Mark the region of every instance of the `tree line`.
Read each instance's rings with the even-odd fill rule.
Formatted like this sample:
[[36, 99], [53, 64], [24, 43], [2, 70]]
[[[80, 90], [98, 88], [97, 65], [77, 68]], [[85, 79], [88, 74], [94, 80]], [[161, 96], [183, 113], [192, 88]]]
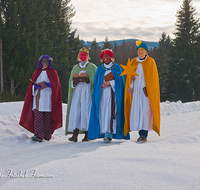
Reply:
[[54, 60], [52, 65], [58, 72], [62, 88], [63, 102], [67, 101], [68, 78], [73, 65], [76, 61], [78, 50], [83, 44], [79, 37], [75, 37], [76, 30], [72, 31], [71, 28], [72, 18], [75, 14], [74, 8], [71, 4], [70, 0], [0, 0], [0, 39], [2, 39], [3, 61], [1, 76], [3, 76], [3, 82], [1, 86], [1, 93], [5, 93], [9, 92], [13, 95], [14, 94], [24, 97], [29, 83], [29, 79], [38, 65], [37, 61], [40, 56], [46, 54], [50, 55]]
[[[196, 17], [196, 8], [192, 4], [192, 0], [183, 0], [183, 3], [180, 7], [176, 14], [177, 20], [175, 24], [176, 26], [176, 31], [174, 34], [175, 38], [173, 39], [168, 35], [164, 31], [161, 35], [158, 48], [154, 48], [149, 50], [148, 55], [154, 58], [158, 69], [159, 76], [161, 97], [161, 101], [176, 101], [181, 100], [182, 102], [195, 101], [200, 100], [200, 31], [200, 27], [199, 18]], [[112, 49], [115, 55], [115, 59], [117, 63], [126, 65], [128, 58], [132, 58], [137, 56], [135, 48], [135, 42], [125, 41], [119, 46], [115, 44], [113, 47], [109, 41], [107, 36], [102, 48], [98, 46], [95, 38], [90, 48], [91, 58], [95, 63], [99, 63], [97, 58], [101, 49], [108, 48]]]
[[[3, 92], [14, 94], [24, 98], [30, 77], [37, 66], [37, 60], [40, 55], [47, 54], [54, 58], [53, 66], [57, 71], [59, 75], [62, 89], [63, 102], [67, 102], [68, 80], [72, 68], [77, 62], [77, 57], [79, 49], [83, 46], [83, 42], [76, 34], [76, 30], [72, 31], [71, 28], [72, 19], [75, 14], [75, 10], [70, 0], [0, 0], [0, 13], [1, 11], [0, 23], [1, 27], [0, 32], [0, 38], [3, 44]], [[157, 66], [159, 75], [160, 83], [161, 101], [176, 101], [180, 100], [183, 102], [200, 100], [200, 43], [199, 18], [195, 18], [197, 13], [195, 8], [192, 4], [192, 0], [183, 0], [183, 3], [176, 14], [177, 19], [176, 24], [176, 31], [174, 34], [175, 38], [173, 39], [164, 32], [161, 35], [158, 48], [154, 48], [149, 50], [148, 54], [155, 59]], [[105, 41], [102, 47], [98, 46], [96, 39], [92, 40], [92, 44], [89, 48], [91, 61], [98, 66], [100, 63], [99, 55], [102, 50], [108, 48], [113, 50], [116, 62], [120, 64], [126, 64], [128, 59], [137, 56], [135, 42], [125, 41], [120, 45], [110, 43], [108, 37], [105, 37]]]

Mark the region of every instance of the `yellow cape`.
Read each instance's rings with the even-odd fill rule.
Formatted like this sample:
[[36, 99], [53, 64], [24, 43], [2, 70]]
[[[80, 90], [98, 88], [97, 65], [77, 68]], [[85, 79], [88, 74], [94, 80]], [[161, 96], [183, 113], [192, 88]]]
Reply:
[[[142, 63], [142, 65], [144, 73], [145, 80], [147, 92], [150, 103], [153, 113], [153, 130], [160, 135], [160, 99], [159, 80], [158, 73], [156, 65], [154, 59], [147, 56], [147, 57]], [[130, 86], [129, 82], [127, 81], [126, 80], [125, 91], [124, 97], [125, 95], [124, 104], [124, 113], [125, 117], [124, 130], [124, 135], [126, 136], [129, 131], [130, 133], [130, 114], [131, 108], [132, 98], [130, 93], [128, 93], [128, 89]], [[135, 68], [136, 71], [139, 62], [135, 59], [137, 58], [133, 58], [131, 61], [131, 65], [133, 66], [137, 66]], [[132, 76], [131, 79], [132, 82], [134, 76]]]

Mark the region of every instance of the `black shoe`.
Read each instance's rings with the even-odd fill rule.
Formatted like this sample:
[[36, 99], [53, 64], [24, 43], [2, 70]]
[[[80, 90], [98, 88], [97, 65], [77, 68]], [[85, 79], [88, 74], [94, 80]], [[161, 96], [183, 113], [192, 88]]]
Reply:
[[73, 132], [73, 133], [72, 137], [68, 138], [69, 141], [77, 142], [77, 138], [79, 133], [79, 129], [76, 128]]
[[82, 142], [91, 141], [89, 139], [84, 138], [83, 137]]
[[36, 142], [42, 142], [42, 139], [40, 137], [34, 136], [30, 138], [32, 139], [32, 140]]
[[89, 140], [87, 137], [87, 131], [85, 131], [85, 135], [83, 139], [82, 138], [82, 142], [90, 141]]
[[141, 138], [140, 136], [137, 140], [137, 143], [143, 143], [147, 141], [147, 139], [146, 138], [141, 136]]
[[77, 142], [77, 139], [73, 139], [71, 136], [69, 139], [68, 137], [68, 140], [73, 142]]
[[51, 139], [43, 138], [47, 141], [49, 141]]
[[104, 137], [104, 142], [106, 143], [110, 143], [112, 139], [108, 137]]

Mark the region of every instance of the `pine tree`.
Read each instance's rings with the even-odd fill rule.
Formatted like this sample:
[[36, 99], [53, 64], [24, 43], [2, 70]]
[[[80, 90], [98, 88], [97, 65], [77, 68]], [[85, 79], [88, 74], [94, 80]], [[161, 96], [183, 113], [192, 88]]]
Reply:
[[[1, 88], [0, 92], [2, 92], [4, 88], [3, 81], [3, 57], [2, 53], [3, 55], [2, 51], [3, 53], [2, 46], [2, 41], [3, 27], [3, 21], [1, 16], [0, 17], [0, 90]], [[0, 3], [0, 15], [3, 15], [2, 14], [2, 7]]]
[[199, 19], [195, 18], [196, 13], [196, 9], [192, 5], [192, 0], [184, 0], [182, 5], [177, 12], [177, 18], [176, 27], [175, 38], [172, 42], [172, 47], [171, 47], [169, 56], [170, 56], [168, 82], [167, 90], [169, 94], [168, 99], [175, 101], [180, 100], [184, 102], [197, 100], [200, 96], [196, 93], [200, 87], [199, 82], [196, 81], [196, 77], [198, 73], [197, 68], [199, 65], [197, 58], [197, 51], [196, 47], [198, 42], [199, 28]]
[[155, 54], [155, 58], [153, 55], [152, 57], [154, 58], [157, 65], [157, 67], [159, 75], [160, 91], [161, 101], [165, 101], [166, 99], [167, 93], [166, 89], [167, 85], [167, 74], [168, 72], [169, 52], [171, 45], [171, 39], [169, 35], [167, 37], [166, 33], [162, 33], [161, 38], [160, 37], [158, 48], [154, 50]]
[[198, 100], [200, 99], [200, 89], [199, 85], [200, 77], [200, 60], [199, 62], [200, 58], [200, 34], [198, 37], [198, 41], [195, 47], [197, 53], [195, 55], [195, 59], [194, 57], [195, 61], [195, 65], [194, 69], [196, 73], [195, 74], [195, 86], [197, 86], [195, 93], [196, 96], [195, 99]]
[[117, 48], [118, 50], [117, 54], [115, 55], [116, 61], [117, 63], [125, 65], [126, 65], [129, 57], [131, 59], [137, 55], [136, 52], [135, 46], [135, 42], [123, 40], [122, 44]]
[[[14, 93], [14, 89], [18, 93], [25, 94], [29, 80], [32, 74], [34, 67], [35, 69], [34, 63], [36, 59], [37, 51], [41, 51], [38, 47], [39, 41], [38, 39], [39, 33], [37, 32], [38, 28], [37, 20], [38, 10], [35, 5], [36, 1], [28, 0], [15, 1], [11, 0], [2, 1], [4, 22], [3, 43], [3, 49], [4, 55], [3, 59], [5, 72], [4, 73], [5, 89]], [[43, 18], [39, 16], [40, 20]]]
[[[6, 76], [8, 77], [9, 83], [5, 83], [6, 87], [6, 90], [10, 89], [13, 94], [14, 89], [15, 73], [15, 71], [19, 73], [19, 69], [21, 66], [19, 62], [19, 43], [20, 39], [19, 41], [20, 36], [19, 35], [20, 25], [19, 23], [20, 21], [18, 13], [18, 7], [19, 7], [18, 3], [13, 0], [9, 0], [11, 1], [2, 1], [3, 10], [7, 12], [3, 12], [3, 16], [5, 21], [4, 25], [3, 40], [3, 44], [4, 62], [3, 60], [5, 71], [6, 69], [6, 73], [5, 78]], [[24, 35], [24, 33], [21, 34]]]
[[43, 53], [41, 54], [47, 54], [53, 57], [54, 61], [53, 62], [53, 66], [57, 71], [59, 76], [62, 89], [62, 94], [63, 102], [67, 102], [68, 83], [67, 82], [70, 74], [69, 69], [73, 63], [71, 62], [70, 57], [70, 46], [68, 42], [68, 38], [70, 35], [71, 18], [73, 17], [75, 13], [74, 9], [70, 4], [69, 6], [70, 0], [44, 0], [45, 3], [46, 15], [44, 19], [46, 25], [45, 34], [47, 42], [47, 45], [43, 47]]
[[75, 30], [71, 32], [70, 31], [68, 38], [68, 43], [70, 48], [69, 51], [69, 56], [70, 66], [69, 68], [70, 72], [72, 68], [76, 63], [77, 65], [77, 57], [79, 53], [79, 49], [83, 47], [83, 43], [79, 38], [79, 36], [75, 37], [76, 30]]
[[10, 92], [10, 87], [11, 85], [11, 90], [17, 94], [25, 95], [29, 80], [37, 66], [38, 57], [44, 54], [47, 54], [54, 58], [53, 66], [57, 71], [61, 81], [63, 99], [66, 103], [68, 85], [67, 81], [70, 73], [69, 69], [73, 63], [71, 61], [71, 50], [69, 41], [73, 41], [75, 31], [70, 40], [70, 32], [71, 20], [75, 13], [74, 8], [70, 3], [70, 0], [2, 0], [1, 5], [2, 11], [1, 18], [4, 18], [3, 29], [3, 47], [4, 79], [5, 89]]
[[112, 45], [109, 41], [108, 37], [106, 36], [104, 44], [103, 42], [102, 50], [107, 49], [112, 49]]
[[100, 63], [100, 57], [101, 49], [96, 41], [96, 38], [94, 38], [94, 40], [92, 42], [90, 49], [90, 53], [89, 53], [91, 60], [91, 62], [97, 65], [97, 67]]
[[113, 47], [113, 49], [112, 49], [115, 56], [116, 59], [116, 55], [118, 54], [119, 45], [118, 47], [116, 40]]

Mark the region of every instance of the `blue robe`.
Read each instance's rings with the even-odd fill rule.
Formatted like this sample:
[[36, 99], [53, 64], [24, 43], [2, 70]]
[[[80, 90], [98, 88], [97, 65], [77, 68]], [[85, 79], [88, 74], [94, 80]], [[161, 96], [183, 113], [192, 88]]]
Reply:
[[[100, 101], [102, 88], [103, 79], [106, 69], [103, 65], [102, 63], [97, 69], [95, 77], [93, 93], [92, 104], [90, 118], [88, 132], [88, 139], [92, 140], [98, 138], [102, 138], [105, 136], [102, 134], [100, 134], [99, 112]], [[122, 138], [126, 139], [130, 139], [129, 132], [125, 137], [123, 133], [124, 121], [124, 90], [125, 86], [123, 76], [120, 76], [121, 72], [122, 74], [121, 68], [119, 65], [114, 62], [114, 63], [110, 69], [114, 76], [115, 84], [115, 95], [117, 107], [117, 111], [116, 134], [113, 134], [113, 138], [118, 139], [122, 139]]]

